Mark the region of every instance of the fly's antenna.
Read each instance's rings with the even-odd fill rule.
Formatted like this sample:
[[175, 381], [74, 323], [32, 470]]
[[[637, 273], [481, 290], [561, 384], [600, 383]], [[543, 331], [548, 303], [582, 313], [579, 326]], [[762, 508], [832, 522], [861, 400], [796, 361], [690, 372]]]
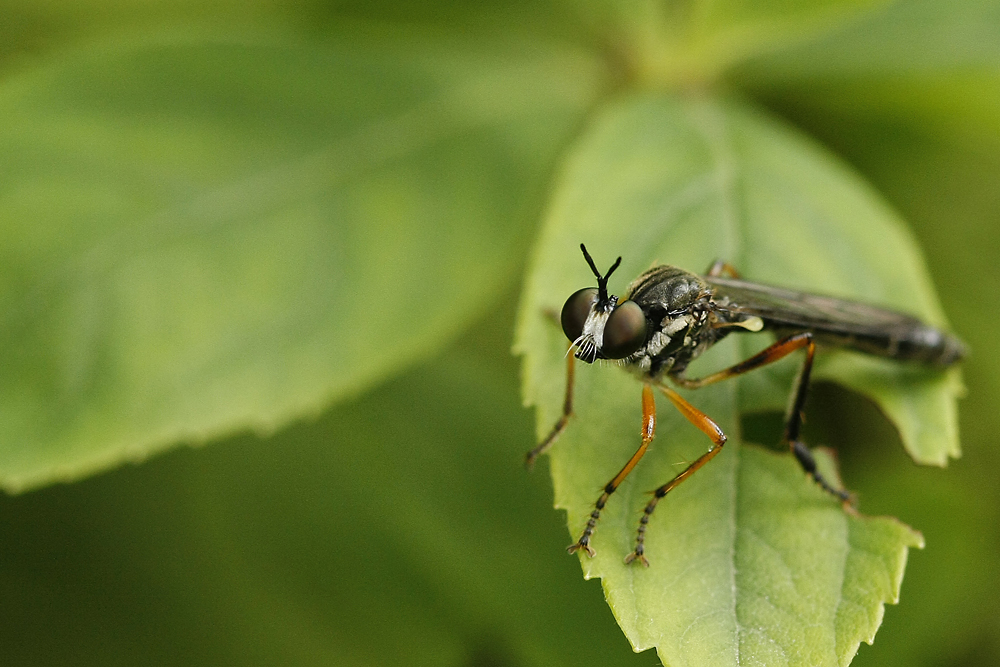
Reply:
[[607, 287], [608, 280], [611, 274], [617, 269], [623, 259], [619, 256], [603, 277], [597, 268], [595, 263], [582, 242], [580, 247], [587, 262], [598, 280], [598, 293], [599, 301], [606, 302], [609, 298]]

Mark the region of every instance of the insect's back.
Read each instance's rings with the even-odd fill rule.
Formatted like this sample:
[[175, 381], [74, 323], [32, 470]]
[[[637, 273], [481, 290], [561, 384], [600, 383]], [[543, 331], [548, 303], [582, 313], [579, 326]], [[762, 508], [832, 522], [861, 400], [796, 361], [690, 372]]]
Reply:
[[965, 347], [958, 339], [905, 314], [849, 300], [801, 292], [734, 279], [719, 277], [704, 277], [705, 282], [714, 290], [713, 304], [721, 315], [759, 316], [767, 328], [781, 332], [809, 331], [814, 333], [818, 342], [903, 361], [914, 361], [939, 366], [947, 366], [959, 360], [965, 354]]
[[645, 272], [630, 285], [624, 298], [635, 302], [640, 306], [648, 321], [648, 333], [646, 344], [629, 360], [630, 364], [653, 377], [665, 372], [675, 373], [683, 371], [687, 364], [729, 331], [711, 327], [711, 304], [712, 290], [702, 277], [672, 266], [659, 265]]
[[706, 301], [711, 295], [711, 289], [702, 277], [679, 268], [667, 265], [659, 265], [645, 272], [630, 285], [624, 298], [635, 301], [647, 311], [660, 310], [677, 313], [689, 310], [700, 301]]

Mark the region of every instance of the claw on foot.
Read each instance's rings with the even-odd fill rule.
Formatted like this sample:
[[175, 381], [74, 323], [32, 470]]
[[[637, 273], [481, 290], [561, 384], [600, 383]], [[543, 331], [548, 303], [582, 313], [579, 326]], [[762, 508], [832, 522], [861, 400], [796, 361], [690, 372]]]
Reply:
[[649, 562], [645, 556], [637, 550], [629, 554], [625, 559], [625, 563], [628, 564], [632, 563], [633, 561], [637, 561], [641, 563], [644, 567], [649, 567]]
[[589, 557], [593, 558], [596, 554], [595, 550], [587, 543], [582, 541], [573, 544], [568, 547], [567, 548], [568, 553], [572, 554], [582, 549], [587, 553]]
[[857, 513], [857, 506], [858, 500], [855, 493], [842, 489], [836, 489], [828, 485], [825, 480], [819, 479], [820, 485], [827, 491], [836, 497], [841, 503], [844, 510], [850, 513]]

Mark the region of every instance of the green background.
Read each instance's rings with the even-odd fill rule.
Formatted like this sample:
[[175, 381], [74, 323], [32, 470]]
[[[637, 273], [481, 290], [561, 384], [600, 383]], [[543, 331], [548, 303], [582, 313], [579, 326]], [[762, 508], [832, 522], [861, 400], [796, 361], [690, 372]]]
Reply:
[[[577, 562], [565, 555], [565, 517], [553, 509], [546, 462], [529, 475], [519, 465], [534, 439], [533, 413], [521, 407], [518, 361], [509, 354], [521, 276], [560, 161], [594, 111], [623, 89], [663, 86], [682, 91], [709, 81], [752, 100], [836, 151], [912, 224], [951, 326], [970, 344], [961, 414], [963, 456], [944, 470], [914, 466], [893, 430], [870, 403], [831, 385], [818, 384], [808, 407], [807, 439], [837, 448], [844, 478], [868, 513], [893, 515], [924, 533], [927, 548], [911, 552], [899, 606], [889, 606], [874, 646], [862, 645], [854, 665], [993, 665], [1000, 659], [996, 453], [999, 354], [992, 328], [999, 305], [1000, 16], [992, 3], [880, 2], [742, 3], [507, 3], [480, 9], [460, 3], [121, 2], [0, 2], [0, 373], [0, 471], [7, 489], [32, 491], [0, 497], [0, 652], [6, 664], [399, 664], [460, 665], [657, 664], [654, 653], [632, 655], [595, 582], [582, 582]], [[747, 433], [776, 433], [778, 417], [745, 418]], [[376, 111], [388, 119], [374, 137], [355, 131]], [[348, 249], [331, 264], [326, 244]]]

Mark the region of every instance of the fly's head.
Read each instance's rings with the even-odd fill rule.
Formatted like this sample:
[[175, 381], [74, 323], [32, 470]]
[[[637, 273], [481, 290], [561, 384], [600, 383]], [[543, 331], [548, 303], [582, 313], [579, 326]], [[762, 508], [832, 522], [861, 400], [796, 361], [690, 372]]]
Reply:
[[610, 275], [621, 264], [620, 256], [607, 272], [602, 276], [585, 247], [582, 243], [581, 249], [598, 282], [597, 288], [584, 288], [571, 295], [562, 309], [561, 324], [568, 339], [573, 342], [576, 358], [591, 364], [598, 359], [625, 359], [641, 348], [647, 340], [647, 322], [645, 314], [638, 304], [630, 299], [618, 304], [618, 296], [608, 294], [607, 285]]

